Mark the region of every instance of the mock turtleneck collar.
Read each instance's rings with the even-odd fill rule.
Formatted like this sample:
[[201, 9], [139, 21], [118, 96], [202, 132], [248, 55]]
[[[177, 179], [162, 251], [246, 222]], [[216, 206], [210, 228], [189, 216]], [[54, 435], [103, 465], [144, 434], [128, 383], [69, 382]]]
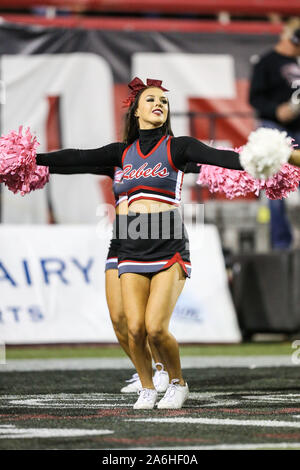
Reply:
[[165, 128], [166, 127], [162, 126], [154, 129], [140, 129], [139, 132], [139, 139], [140, 147], [144, 155], [148, 154], [154, 147], [164, 134], [164, 130]]
[[164, 126], [162, 126], [157, 128], [151, 129], [139, 129], [139, 136], [141, 141], [147, 141], [155, 139], [160, 138], [164, 135]]

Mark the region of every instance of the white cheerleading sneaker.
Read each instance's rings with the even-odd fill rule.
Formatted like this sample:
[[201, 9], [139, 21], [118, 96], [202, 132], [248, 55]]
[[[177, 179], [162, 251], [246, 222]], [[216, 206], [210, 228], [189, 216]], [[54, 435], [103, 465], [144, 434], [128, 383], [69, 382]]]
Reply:
[[135, 393], [139, 392], [142, 388], [142, 386], [141, 382], [137, 373], [135, 373], [131, 378], [131, 379], [125, 381], [128, 383], [128, 384], [121, 389], [121, 393]]
[[184, 403], [187, 399], [189, 394], [189, 390], [187, 382], [184, 386], [179, 385], [179, 379], [173, 379], [166, 392], [163, 398], [157, 403], [157, 408], [162, 409], [180, 409]]
[[[156, 363], [155, 365], [156, 369], [155, 373], [153, 377], [153, 383], [158, 393], [165, 392], [166, 392], [167, 389], [169, 385], [169, 377], [168, 372], [164, 370], [164, 366], [160, 363]], [[161, 366], [161, 370], [157, 370], [157, 366]]]
[[143, 388], [139, 393], [139, 397], [137, 401], [132, 408], [137, 409], [153, 409], [155, 404], [157, 400], [157, 392], [155, 389], [151, 389]]

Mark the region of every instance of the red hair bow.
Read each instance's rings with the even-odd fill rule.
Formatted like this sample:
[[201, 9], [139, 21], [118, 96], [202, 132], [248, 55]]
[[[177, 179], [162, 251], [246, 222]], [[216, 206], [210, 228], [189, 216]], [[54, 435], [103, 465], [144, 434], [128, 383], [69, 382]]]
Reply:
[[170, 91], [161, 86], [162, 82], [161, 80], [149, 79], [148, 78], [145, 85], [142, 80], [137, 77], [135, 77], [128, 85], [128, 86], [131, 91], [129, 97], [125, 100], [123, 102], [124, 106], [122, 107], [130, 107], [131, 105], [134, 101], [137, 95], [140, 91], [149, 87], [155, 87], [159, 88], [164, 91]]

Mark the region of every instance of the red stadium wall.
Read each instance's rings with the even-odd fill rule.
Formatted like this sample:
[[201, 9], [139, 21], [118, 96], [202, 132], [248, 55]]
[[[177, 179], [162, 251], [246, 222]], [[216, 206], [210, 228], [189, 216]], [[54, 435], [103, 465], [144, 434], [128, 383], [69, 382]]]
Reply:
[[236, 0], [185, 0], [184, 2], [181, 0], [42, 0], [4, 0], [0, 0], [0, 6], [8, 8], [28, 8], [42, 5], [49, 6], [54, 6], [58, 8], [70, 8], [78, 11], [93, 10], [101, 12], [108, 11], [131, 12], [180, 13], [217, 14], [221, 11], [225, 11], [234, 14], [242, 14], [253, 15], [273, 13], [289, 14], [290, 15], [299, 13], [300, 4], [299, 0], [293, 0], [293, 2], [286, 2], [286, 0], [246, 0], [242, 1]]

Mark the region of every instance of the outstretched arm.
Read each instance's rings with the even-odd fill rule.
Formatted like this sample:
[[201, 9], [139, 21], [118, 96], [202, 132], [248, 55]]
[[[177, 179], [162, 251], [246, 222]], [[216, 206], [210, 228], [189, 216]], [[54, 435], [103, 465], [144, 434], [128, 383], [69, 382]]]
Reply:
[[190, 173], [194, 173], [196, 174], [200, 172], [201, 166], [200, 164], [192, 162], [188, 162], [186, 166], [184, 172], [186, 174]]
[[94, 174], [99, 175], [108, 176], [113, 179], [114, 175], [114, 169], [112, 168], [103, 167], [81, 166], [73, 166], [63, 167], [59, 166], [59, 167], [51, 165], [50, 167], [49, 165], [49, 172], [52, 174], [61, 174], [65, 175], [74, 174]]
[[65, 149], [47, 153], [37, 153], [36, 160], [37, 165], [57, 167], [95, 167], [108, 167], [121, 166], [121, 161], [122, 147], [126, 144], [118, 143], [114, 143], [95, 149], [84, 150], [74, 149]]
[[238, 153], [231, 150], [220, 150], [207, 145], [195, 138], [191, 137], [179, 137], [174, 139], [175, 146], [174, 163], [177, 168], [179, 168], [188, 163], [191, 162], [204, 164], [218, 166], [230, 169], [239, 170], [243, 171], [243, 168], [240, 163]]

